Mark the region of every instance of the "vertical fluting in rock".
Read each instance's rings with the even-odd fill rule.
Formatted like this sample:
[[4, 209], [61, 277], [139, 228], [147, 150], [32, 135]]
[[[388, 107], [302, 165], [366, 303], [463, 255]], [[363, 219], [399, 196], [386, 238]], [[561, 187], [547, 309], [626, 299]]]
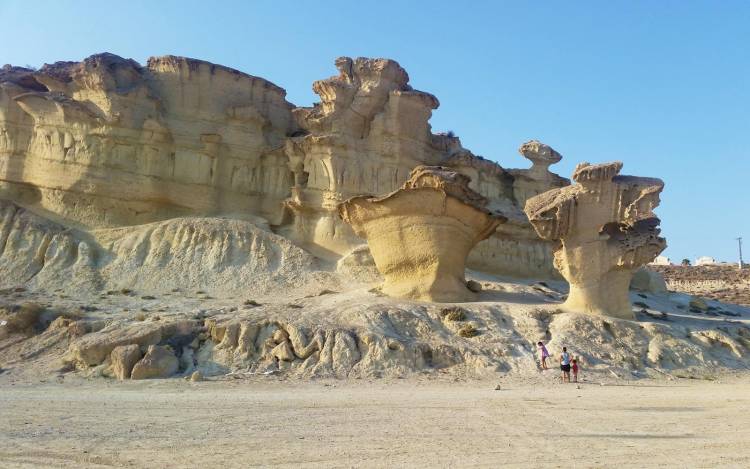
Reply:
[[391, 296], [425, 301], [446, 302], [468, 301], [476, 296], [466, 287], [465, 266], [468, 253], [477, 243], [491, 235], [499, 224], [507, 220], [502, 214], [486, 209], [487, 199], [469, 188], [469, 178], [448, 168], [442, 167], [420, 166], [415, 168], [402, 188], [384, 197], [376, 198], [362, 196], [354, 197], [339, 205], [339, 214], [344, 221], [351, 225], [357, 235], [366, 239], [378, 269], [384, 276], [383, 292]]
[[526, 203], [525, 211], [537, 232], [543, 239], [560, 241], [555, 254], [555, 266], [570, 284], [570, 293], [563, 306], [566, 311], [603, 315], [627, 319], [634, 319], [628, 293], [629, 285], [634, 271], [654, 259], [666, 246], [666, 239], [659, 237], [659, 220], [653, 213], [664, 185], [660, 179], [618, 175], [623, 163], [614, 162], [594, 165], [587, 163], [578, 164], [573, 175], [574, 185], [552, 190], [531, 198]]

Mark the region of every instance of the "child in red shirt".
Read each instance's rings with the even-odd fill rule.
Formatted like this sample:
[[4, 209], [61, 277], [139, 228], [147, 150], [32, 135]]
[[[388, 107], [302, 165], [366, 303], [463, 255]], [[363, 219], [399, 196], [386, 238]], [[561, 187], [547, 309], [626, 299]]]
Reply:
[[573, 375], [573, 380], [574, 382], [578, 382], [578, 367], [577, 360], [572, 358], [571, 363], [571, 368]]

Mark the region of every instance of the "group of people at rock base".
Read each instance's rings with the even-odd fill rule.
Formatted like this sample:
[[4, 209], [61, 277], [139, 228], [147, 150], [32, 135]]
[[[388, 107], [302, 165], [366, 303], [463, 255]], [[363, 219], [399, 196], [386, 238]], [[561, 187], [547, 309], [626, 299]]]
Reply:
[[[571, 356], [566, 347], [563, 347], [562, 352], [559, 358], [560, 364], [562, 382], [571, 382], [571, 370], [572, 374], [573, 382], [578, 382], [578, 373], [579, 369], [577, 360]], [[544, 370], [548, 369], [547, 360], [551, 357], [546, 347], [543, 342], [539, 341], [537, 345], [538, 345], [540, 353], [542, 369]]]

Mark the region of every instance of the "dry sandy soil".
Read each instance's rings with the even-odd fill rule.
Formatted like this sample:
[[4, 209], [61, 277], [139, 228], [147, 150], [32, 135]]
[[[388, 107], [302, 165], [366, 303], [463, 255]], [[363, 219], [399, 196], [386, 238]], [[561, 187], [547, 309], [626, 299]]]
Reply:
[[750, 467], [750, 453], [746, 431], [750, 424], [750, 378], [726, 377], [714, 382], [690, 380], [601, 383], [559, 384], [552, 370], [536, 378], [501, 381], [501, 390], [493, 390], [497, 382], [480, 381], [455, 383], [444, 380], [348, 381], [293, 381], [272, 377], [192, 383], [180, 380], [117, 383], [103, 380], [4, 384], [0, 388], [0, 467], [243, 467], [266, 466], [293, 467], [495, 467], [502, 465], [517, 467]]

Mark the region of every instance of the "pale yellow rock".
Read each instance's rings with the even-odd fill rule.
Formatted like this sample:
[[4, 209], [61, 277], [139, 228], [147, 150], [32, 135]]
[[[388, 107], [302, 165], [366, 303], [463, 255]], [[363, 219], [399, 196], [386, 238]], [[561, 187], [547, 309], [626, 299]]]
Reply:
[[5, 111], [0, 110], [0, 166], [5, 193], [94, 227], [141, 223], [192, 213], [252, 212], [273, 220], [281, 216], [281, 205], [292, 183], [282, 148], [284, 138], [296, 128], [292, 114], [293, 106], [284, 99], [285, 91], [265, 80], [218, 65], [192, 59], [170, 56], [150, 58], [146, 66], [107, 53], [92, 56], [81, 62], [59, 62], [25, 74], [16, 70], [12, 81], [0, 78], [0, 102], [6, 105]]
[[497, 226], [507, 220], [502, 214], [486, 210], [486, 199], [468, 187], [469, 178], [445, 167], [419, 166], [413, 170], [410, 177], [400, 190], [380, 198], [354, 197], [339, 206], [339, 212], [343, 220], [352, 226], [355, 232], [367, 241], [376, 264], [385, 279], [382, 291], [390, 296], [428, 301], [448, 302], [471, 300], [474, 294], [466, 287], [465, 266], [467, 254], [476, 243], [492, 234]]
[[131, 379], [136, 380], [142, 379], [165, 378], [170, 376], [177, 372], [179, 365], [179, 361], [172, 351], [167, 347], [155, 345], [151, 345], [142, 359], [134, 365], [131, 374]]
[[[201, 284], [201, 266], [224, 277], [214, 283], [227, 289], [256, 265], [263, 269], [264, 252], [247, 251], [243, 245], [259, 237], [260, 249], [269, 249], [265, 235], [245, 226], [250, 223], [285, 236], [318, 256], [334, 262], [360, 244], [359, 237], [337, 216], [337, 205], [352, 196], [389, 193], [399, 188], [417, 165], [445, 165], [471, 178], [470, 187], [488, 199], [488, 209], [501, 211], [511, 220], [473, 249], [468, 261], [470, 267], [495, 273], [542, 278], [553, 276], [551, 243], [538, 238], [520, 208], [527, 196], [568, 182], [545, 169], [552, 160], [535, 161], [531, 170], [507, 170], [468, 151], [451, 132], [433, 134], [428, 120], [439, 103], [433, 95], [411, 88], [407, 72], [393, 59], [337, 58], [338, 76], [314, 82], [313, 90], [320, 95], [320, 103], [311, 108], [296, 107], [286, 101], [284, 90], [266, 80], [204, 61], [172, 56], [150, 58], [145, 66], [105, 52], [78, 62], [60, 62], [34, 70], [8, 66], [0, 69], [0, 199], [7, 199], [60, 223], [40, 230], [11, 216], [14, 227], [8, 241], [21, 252], [42, 248], [51, 258], [16, 255], [0, 263], [0, 283], [29, 279], [40, 284], [72, 279], [73, 288], [108, 289], [114, 276], [127, 279], [125, 285], [136, 289], [142, 281], [161, 276], [169, 286]], [[231, 269], [223, 269], [223, 252], [248, 253], [246, 263], [234, 262]], [[202, 216], [242, 219], [245, 224], [226, 221], [200, 222]], [[183, 259], [184, 252], [206, 253], [206, 259]], [[194, 245], [209, 236], [210, 250]], [[78, 237], [68, 231], [70, 226], [87, 231]], [[532, 150], [544, 155], [544, 146]], [[131, 233], [121, 228], [136, 225]]]
[[288, 362], [290, 361], [294, 361], [295, 357], [294, 353], [288, 340], [280, 343], [274, 347], [271, 351], [271, 355], [276, 358], [280, 361], [284, 361]]
[[137, 344], [132, 344], [128, 345], [120, 346], [114, 348], [110, 355], [111, 366], [113, 375], [118, 379], [122, 380], [129, 379], [134, 366], [141, 358], [142, 356], [140, 348]]
[[596, 165], [584, 163], [578, 165], [573, 175], [575, 185], [549, 191], [528, 200], [524, 209], [537, 232], [544, 239], [560, 241], [555, 254], [555, 265], [570, 285], [570, 293], [562, 308], [569, 311], [634, 319], [628, 293], [631, 278], [635, 270], [653, 260], [666, 246], [666, 240], [659, 236], [659, 220], [653, 213], [664, 185], [660, 179], [618, 175], [623, 163], [615, 162]]
[[198, 326], [195, 321], [182, 319], [181, 320], [152, 322], [131, 322], [123, 324], [110, 324], [94, 332], [85, 335], [70, 343], [65, 361], [85, 367], [102, 364], [113, 350], [119, 346], [135, 344], [141, 347], [155, 345], [174, 336], [183, 336], [193, 334]]

